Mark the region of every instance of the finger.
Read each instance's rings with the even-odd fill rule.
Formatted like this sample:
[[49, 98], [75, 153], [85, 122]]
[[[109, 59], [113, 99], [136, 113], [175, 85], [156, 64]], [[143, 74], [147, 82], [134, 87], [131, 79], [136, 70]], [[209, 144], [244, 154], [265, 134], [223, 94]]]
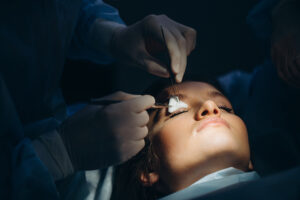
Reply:
[[167, 70], [160, 61], [150, 55], [151, 54], [146, 53], [145, 54], [143, 60], [143, 64], [145, 67], [146, 71], [152, 74], [160, 77], [167, 78], [169, 77], [169, 72]]
[[155, 101], [154, 97], [149, 95], [145, 95], [132, 99], [128, 100], [121, 103], [123, 107], [129, 111], [139, 113], [148, 109], [152, 106], [154, 105]]
[[300, 69], [298, 63], [297, 65], [297, 61], [298, 60], [294, 59], [290, 61], [290, 65], [288, 66], [290, 66], [290, 70], [292, 75], [295, 80], [295, 81], [299, 81], [300, 77]]
[[133, 121], [137, 122], [135, 124], [135, 126], [143, 127], [141, 126], [146, 126], [149, 121], [149, 116], [147, 111], [143, 111], [139, 113], [136, 113], [134, 117], [136, 119]]
[[167, 29], [163, 27], [162, 28], [164, 33], [166, 44], [168, 51], [170, 57], [171, 65], [172, 72], [176, 75], [179, 73], [181, 60], [181, 52], [176, 39], [171, 32]]
[[120, 91], [116, 92], [110, 95], [97, 99], [95, 99], [95, 101], [102, 100], [108, 100], [123, 101], [129, 100], [135, 98], [142, 96], [140, 95], [136, 95], [127, 93], [125, 92]]
[[134, 140], [143, 140], [148, 134], [148, 130], [147, 126], [142, 126], [144, 127], [136, 127], [131, 130], [132, 134], [131, 138]]
[[185, 38], [182, 35], [177, 29], [173, 30], [172, 31], [172, 32], [175, 38], [176, 38], [180, 53], [180, 63], [178, 73], [176, 76], [176, 82], [181, 82], [182, 79], [186, 68], [187, 60], [187, 46]]
[[288, 71], [289, 73], [287, 79], [289, 81], [287, 81], [290, 86], [297, 87], [299, 85], [299, 81], [297, 76], [296, 75], [293, 71], [294, 68], [290, 66], [288, 66]]
[[299, 87], [300, 85], [300, 72], [297, 68], [297, 64], [296, 64], [295, 60], [291, 60], [289, 63], [288, 68], [289, 75], [290, 77], [290, 81], [292, 85], [293, 83], [293, 86]]
[[197, 33], [195, 29], [189, 27], [179, 23], [176, 24], [178, 24], [178, 28], [185, 39], [186, 40], [187, 48], [187, 55], [188, 55], [194, 50], [196, 45], [196, 41]]
[[127, 117], [122, 121], [125, 121], [128, 127], [131, 129], [131, 128], [140, 127], [146, 126], [149, 120], [149, 116], [147, 111], [143, 111], [138, 113], [136, 112], [124, 111], [127, 113]]
[[124, 162], [128, 160], [134, 156], [138, 153], [143, 149], [145, 145], [145, 141], [143, 140], [137, 140], [139, 141], [135, 141], [127, 142], [127, 143], [122, 145], [122, 151], [123, 153], [121, 155], [121, 162]]
[[185, 63], [180, 70], [180, 74], [179, 72], [176, 76], [176, 82], [178, 83], [182, 82], [183, 77], [185, 72], [186, 67], [186, 63]]
[[288, 81], [289, 84], [293, 86], [297, 85], [297, 76], [296, 63], [294, 62], [295, 56], [295, 52], [294, 47], [293, 49], [291, 45], [284, 46], [283, 44], [281, 49], [281, 56], [283, 57], [284, 61], [283, 69], [282, 70], [284, 75]]
[[271, 54], [273, 62], [277, 69], [278, 76], [284, 81], [287, 83], [289, 82], [288, 79], [287, 70], [286, 72], [287, 65], [287, 61], [285, 53], [282, 49], [281, 45], [278, 43], [274, 43], [272, 48], [271, 50]]

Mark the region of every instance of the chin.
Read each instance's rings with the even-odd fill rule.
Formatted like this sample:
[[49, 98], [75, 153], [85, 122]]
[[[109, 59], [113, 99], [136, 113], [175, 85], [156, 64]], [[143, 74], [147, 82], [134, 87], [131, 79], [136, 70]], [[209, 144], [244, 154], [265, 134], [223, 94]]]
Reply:
[[233, 144], [235, 143], [234, 138], [234, 134], [226, 127], [209, 127], [199, 132], [195, 135], [200, 138], [201, 138], [202, 141], [205, 141], [205, 143], [215, 146], [220, 146]]
[[206, 140], [206, 145], [208, 149], [208, 152], [211, 152], [211, 155], [216, 155], [230, 157], [234, 160], [244, 159], [245, 157], [249, 157], [249, 146], [247, 143], [243, 144], [239, 143], [231, 134], [231, 133], [227, 131], [222, 132], [214, 133], [210, 140]]
[[204, 135], [208, 135], [209, 133], [209, 137], [212, 137], [212, 135], [215, 135], [223, 133], [228, 134], [232, 133], [231, 132], [231, 129], [223, 125], [219, 125], [219, 124], [217, 125], [211, 125], [204, 128], [200, 131], [194, 131], [194, 135], [198, 136], [199, 134], [199, 136]]

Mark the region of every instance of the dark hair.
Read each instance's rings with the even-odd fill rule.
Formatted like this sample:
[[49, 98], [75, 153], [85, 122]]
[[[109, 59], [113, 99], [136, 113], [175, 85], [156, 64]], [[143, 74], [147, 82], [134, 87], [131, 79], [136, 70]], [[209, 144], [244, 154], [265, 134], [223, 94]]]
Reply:
[[[135, 156], [126, 162], [115, 167], [113, 189], [111, 199], [112, 200], [126, 199], [131, 200], [150, 200], [159, 198], [160, 194], [155, 188], [156, 188], [155, 184], [149, 187], [145, 187], [140, 180], [140, 176], [143, 174], [146, 176], [151, 172], [159, 168], [159, 159], [154, 147], [154, 143], [151, 131], [152, 124], [148, 124], [149, 133], [145, 139], [145, 147]], [[169, 81], [163, 79], [157, 82], [156, 82], [143, 92], [144, 94], [148, 94], [156, 97], [166, 88], [170, 86]], [[148, 112], [150, 114], [155, 111], [150, 109]]]
[[[158, 155], [155, 148], [157, 144], [153, 136], [152, 127], [154, 126], [155, 120], [154, 115], [152, 115], [153, 118], [149, 120], [153, 122], [148, 124], [149, 133], [145, 139], [145, 147], [135, 156], [126, 162], [115, 167], [113, 190], [111, 200], [127, 199], [130, 200], [151, 200], [156, 199], [166, 194], [157, 189], [161, 181], [159, 181], [153, 185], [148, 187], [144, 186], [140, 180], [142, 174], [146, 176], [151, 172], [156, 171], [160, 168], [159, 156]], [[152, 84], [149, 88], [145, 90], [144, 94], [149, 94], [155, 97], [157, 101], [159, 101], [159, 97], [163, 92], [167, 88], [171, 86], [170, 81], [166, 79], [162, 79]], [[216, 81], [204, 81], [214, 86], [218, 89], [220, 88]], [[154, 110], [148, 110], [150, 116]], [[200, 81], [199, 79], [194, 81]]]

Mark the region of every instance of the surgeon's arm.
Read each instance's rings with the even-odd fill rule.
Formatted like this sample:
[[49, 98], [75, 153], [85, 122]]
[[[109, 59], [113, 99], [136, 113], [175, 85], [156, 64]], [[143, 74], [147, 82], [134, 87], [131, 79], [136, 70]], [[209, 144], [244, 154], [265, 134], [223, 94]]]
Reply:
[[40, 160], [34, 149], [30, 140], [24, 136], [21, 122], [20, 122], [18, 114], [5, 82], [0, 73], [0, 164], [1, 162], [0, 171], [0, 199], [22, 199], [26, 200], [39, 199], [59, 199], [59, 197], [53, 178], [45, 166]]
[[115, 30], [122, 27], [126, 26], [120, 17], [117, 9], [105, 3], [101, 0], [83, 0], [78, 20], [72, 40], [68, 56], [72, 59], [85, 59], [101, 64], [106, 64], [112, 62], [113, 60], [109, 47], [110, 40]]
[[[89, 15], [92, 20], [85, 20], [83, 24], [88, 24], [88, 26], [78, 26], [81, 33], [85, 33], [84, 37], [81, 37], [85, 43], [85, 47], [90, 50], [85, 52], [90, 59], [96, 61], [103, 58], [101, 55], [111, 56], [123, 64], [138, 67], [154, 75], [167, 78], [171, 73], [174, 74], [176, 82], [181, 82], [186, 69], [187, 57], [195, 47], [196, 43], [196, 31], [192, 28], [179, 23], [169, 18], [165, 15], [149, 15], [137, 22], [127, 27], [121, 23], [115, 10], [116, 19], [106, 17], [111, 15], [105, 15], [105, 9], [94, 11], [95, 15], [91, 14], [94, 9], [87, 9], [84, 13]], [[101, 1], [95, 1], [100, 5], [105, 6], [110, 9], [114, 9]], [[169, 54], [169, 59], [165, 59], [161, 58], [160, 54]], [[86, 8], [95, 7], [93, 4], [89, 4]], [[79, 19], [85, 19], [84, 16]], [[169, 66], [171, 67], [168, 71]]]
[[59, 134], [57, 130], [53, 129], [55, 130], [50, 131], [47, 133], [43, 134], [36, 139], [32, 141], [32, 144], [39, 158], [47, 168], [55, 181], [66, 177], [74, 173], [74, 169], [71, 161], [69, 156], [62, 139]]

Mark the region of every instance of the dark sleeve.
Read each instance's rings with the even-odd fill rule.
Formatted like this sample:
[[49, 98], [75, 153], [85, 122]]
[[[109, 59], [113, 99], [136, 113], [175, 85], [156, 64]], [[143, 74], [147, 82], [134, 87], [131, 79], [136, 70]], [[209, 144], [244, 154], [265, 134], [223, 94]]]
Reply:
[[247, 127], [251, 151], [251, 157], [255, 170], [262, 176], [279, 172], [300, 165], [300, 134], [299, 117], [300, 109], [299, 105], [300, 99], [300, 90], [295, 88], [290, 87], [283, 82], [278, 76], [275, 68], [271, 61], [268, 60], [263, 64], [255, 69], [253, 73], [246, 75], [232, 73], [220, 78], [221, 83], [227, 96], [237, 110], [237, 114], [243, 119]]
[[278, 4], [280, 0], [261, 0], [260, 2], [251, 9], [247, 17], [247, 22], [250, 26], [257, 37], [263, 40], [269, 40], [270, 37], [272, 32], [272, 11], [277, 4]]
[[240, 116], [245, 112], [245, 106], [246, 106], [249, 94], [249, 90], [252, 77], [252, 74], [247, 72], [237, 70], [224, 75], [219, 77], [217, 80], [220, 87], [225, 96], [228, 98], [231, 103], [236, 114]]
[[29, 139], [24, 137], [21, 123], [20, 122], [12, 100], [6, 87], [0, 73], [0, 149], [0, 161], [1, 165], [0, 176], [0, 199], [20, 199], [24, 200], [31, 199], [29, 200], [38, 199], [59, 199], [54, 181], [47, 169], [39, 159], [35, 152]]
[[[98, 52], [88, 47], [87, 43], [88, 33], [93, 23], [96, 19], [101, 19], [114, 22], [121, 24], [125, 24], [121, 18], [117, 9], [103, 2], [103, 0], [83, 0], [81, 5], [79, 17], [78, 21], [72, 40], [71, 47], [69, 51], [68, 57], [72, 59], [86, 59], [96, 63], [102, 64], [106, 64], [110, 63], [115, 60], [106, 52]], [[105, 34], [105, 31], [102, 32]]]

